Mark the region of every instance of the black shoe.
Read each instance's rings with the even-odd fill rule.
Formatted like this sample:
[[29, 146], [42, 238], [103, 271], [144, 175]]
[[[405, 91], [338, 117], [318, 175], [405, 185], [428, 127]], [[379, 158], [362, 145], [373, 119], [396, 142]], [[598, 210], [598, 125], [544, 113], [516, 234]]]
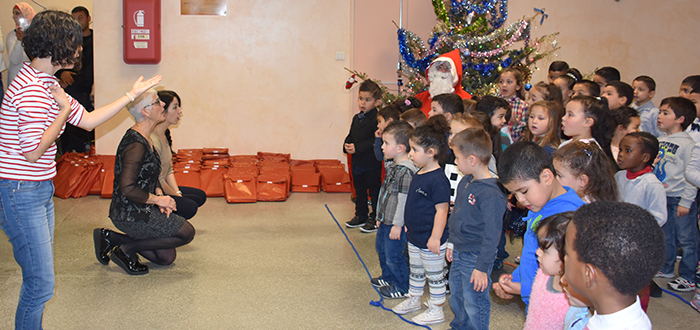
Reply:
[[148, 273], [148, 267], [140, 263], [138, 255], [135, 252], [132, 257], [128, 255], [123, 252], [120, 246], [116, 246], [112, 251], [111, 255], [112, 261], [125, 271], [128, 275], [143, 275]]
[[363, 226], [367, 221], [367, 218], [362, 218], [358, 216], [355, 216], [353, 219], [345, 223], [346, 227], [351, 228], [355, 228]]
[[371, 278], [371, 283], [374, 287], [379, 288], [389, 285], [390, 283], [384, 280], [381, 277]]
[[109, 253], [113, 246], [109, 240], [110, 230], [102, 228], [96, 228], [93, 232], [94, 245], [96, 257], [99, 262], [104, 265], [108, 264], [110, 260]]
[[408, 293], [400, 289], [394, 285], [393, 284], [389, 284], [389, 285], [379, 288], [380, 295], [385, 298], [390, 299], [399, 299], [403, 298], [408, 297]]
[[364, 233], [373, 233], [377, 231], [378, 229], [376, 225], [376, 222], [377, 221], [369, 219], [360, 229], [360, 231]]
[[503, 260], [499, 259], [498, 259], [496, 260], [495, 260], [492, 268], [492, 272], [495, 272], [500, 270], [503, 266]]
[[650, 284], [650, 296], [656, 298], [662, 297], [662, 289], [652, 280]]

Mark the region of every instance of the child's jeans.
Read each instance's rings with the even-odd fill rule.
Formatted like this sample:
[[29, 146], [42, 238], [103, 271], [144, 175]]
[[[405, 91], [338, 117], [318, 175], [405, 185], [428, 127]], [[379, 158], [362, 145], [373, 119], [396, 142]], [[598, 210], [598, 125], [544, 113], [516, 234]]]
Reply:
[[410, 264], [409, 291], [410, 296], [417, 297], [422, 296], [427, 276], [430, 292], [430, 301], [433, 305], [437, 305], [441, 306], [446, 300], [446, 285], [443, 270], [447, 243], [440, 245], [440, 254], [435, 254], [427, 249], [421, 249], [409, 242], [408, 243], [409, 260]]
[[474, 284], [469, 282], [477, 260], [478, 255], [472, 252], [461, 252], [454, 249], [450, 280], [451, 295], [449, 299], [451, 308], [455, 316], [453, 321], [450, 324], [451, 328], [456, 330], [463, 329], [485, 330], [489, 329], [490, 311], [491, 306], [489, 292], [492, 283], [490, 278], [493, 267], [489, 266], [487, 271], [488, 281], [488, 287], [482, 292], [474, 291]]
[[692, 283], [695, 283], [695, 271], [698, 261], [698, 232], [696, 216], [697, 212], [695, 202], [692, 203], [689, 214], [678, 218], [676, 214], [680, 197], [667, 197], [667, 207], [668, 219], [662, 228], [665, 236], [665, 244], [666, 252], [665, 263], [661, 271], [668, 274], [674, 273], [674, 267], [676, 260], [678, 246], [682, 251], [682, 258], [679, 264], [679, 276]]
[[404, 292], [408, 292], [409, 286], [409, 269], [407, 261], [404, 255], [404, 251], [406, 240], [406, 235], [405, 231], [402, 227], [399, 240], [393, 240], [388, 237], [393, 226], [381, 223], [378, 228], [375, 245], [379, 260], [382, 272], [382, 279], [394, 285]]

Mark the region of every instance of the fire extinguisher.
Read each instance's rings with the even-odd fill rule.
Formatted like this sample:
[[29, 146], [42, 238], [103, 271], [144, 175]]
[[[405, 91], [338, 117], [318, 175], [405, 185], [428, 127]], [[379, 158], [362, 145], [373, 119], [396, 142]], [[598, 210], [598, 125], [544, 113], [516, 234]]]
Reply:
[[128, 64], [158, 64], [161, 59], [161, 5], [160, 0], [123, 0], [123, 22], [124, 62]]

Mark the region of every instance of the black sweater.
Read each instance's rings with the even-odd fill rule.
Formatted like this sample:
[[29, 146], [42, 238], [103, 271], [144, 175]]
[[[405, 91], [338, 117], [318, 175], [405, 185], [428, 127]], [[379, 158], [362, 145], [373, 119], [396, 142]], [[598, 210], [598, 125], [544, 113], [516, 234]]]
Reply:
[[[374, 148], [375, 132], [377, 129], [377, 122], [376, 118], [378, 110], [375, 108], [364, 114], [364, 119], [360, 122], [359, 113], [354, 116], [352, 122], [349, 133], [345, 139], [344, 143], [353, 143], [355, 146], [355, 152], [352, 156], [352, 171], [361, 173], [370, 170], [381, 168], [383, 162], [376, 160], [374, 153]], [[346, 152], [344, 146], [342, 152]]]

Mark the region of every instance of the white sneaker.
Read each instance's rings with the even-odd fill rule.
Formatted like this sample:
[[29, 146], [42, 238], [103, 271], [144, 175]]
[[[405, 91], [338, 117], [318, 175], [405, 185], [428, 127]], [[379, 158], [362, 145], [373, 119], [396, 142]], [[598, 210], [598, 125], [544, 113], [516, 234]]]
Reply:
[[422, 313], [413, 318], [412, 321], [417, 324], [421, 325], [425, 325], [436, 324], [444, 322], [445, 320], [444, 314], [442, 306], [436, 306], [429, 302], [428, 309]]
[[405, 300], [397, 305], [392, 309], [396, 313], [402, 315], [411, 312], [416, 311], [421, 309], [421, 297], [419, 296], [413, 297], [415, 296], [411, 296]]
[[659, 270], [655, 276], [655, 277], [662, 278], [668, 278], [670, 279], [675, 277], [675, 273], [674, 272], [670, 273], [663, 273], [660, 271]]

